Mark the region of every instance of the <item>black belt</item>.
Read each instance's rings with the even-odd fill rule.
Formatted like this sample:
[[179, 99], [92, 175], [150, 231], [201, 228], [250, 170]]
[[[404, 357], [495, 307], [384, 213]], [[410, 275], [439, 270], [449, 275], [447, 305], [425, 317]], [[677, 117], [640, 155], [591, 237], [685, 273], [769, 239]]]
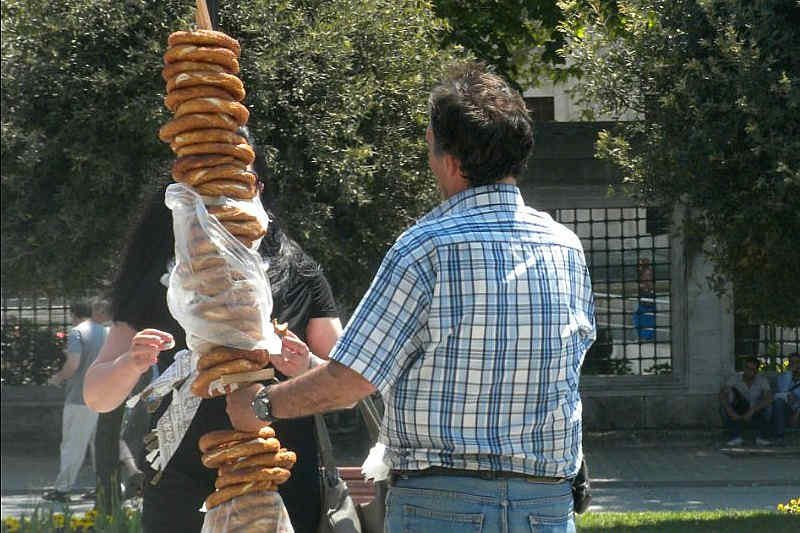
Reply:
[[392, 470], [392, 480], [401, 477], [405, 478], [410, 477], [437, 476], [437, 475], [444, 476], [467, 477], [478, 478], [488, 480], [515, 479], [523, 479], [530, 482], [547, 483], [559, 483], [567, 480], [566, 478], [539, 476], [534, 476], [518, 472], [504, 471], [493, 471], [454, 469], [442, 467], [435, 466], [420, 470]]

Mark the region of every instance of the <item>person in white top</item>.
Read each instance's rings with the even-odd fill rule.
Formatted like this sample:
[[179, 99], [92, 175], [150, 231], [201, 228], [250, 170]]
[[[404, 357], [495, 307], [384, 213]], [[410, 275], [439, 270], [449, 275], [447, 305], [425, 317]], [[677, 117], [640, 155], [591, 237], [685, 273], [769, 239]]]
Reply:
[[772, 396], [770, 385], [766, 377], [759, 373], [759, 360], [754, 357], [750, 357], [745, 360], [743, 371], [733, 375], [728, 379], [719, 396], [721, 404], [720, 412], [729, 434], [728, 446], [737, 446], [743, 444], [742, 429], [748, 425], [755, 426], [757, 432], [755, 442], [757, 446], [766, 446], [772, 443], [765, 438], [769, 430]]

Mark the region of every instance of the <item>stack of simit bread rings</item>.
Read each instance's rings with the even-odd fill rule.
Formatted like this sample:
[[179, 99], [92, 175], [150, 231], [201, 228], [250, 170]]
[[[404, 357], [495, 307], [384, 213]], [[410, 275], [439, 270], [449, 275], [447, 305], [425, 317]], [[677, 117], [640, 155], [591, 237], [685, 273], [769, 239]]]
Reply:
[[[178, 156], [172, 168], [172, 179], [191, 188], [202, 197], [209, 217], [214, 218], [244, 247], [252, 249], [266, 232], [266, 216], [257, 198], [259, 188], [255, 174], [248, 170], [255, 158], [253, 149], [237, 129], [245, 125], [249, 117], [248, 109], [240, 103], [246, 93], [238, 76], [240, 45], [236, 40], [221, 32], [201, 29], [192, 31], [178, 31], [169, 36], [162, 75], [167, 85], [166, 106], [175, 116], [159, 130], [159, 136]], [[228, 325], [255, 341], [262, 337], [261, 311], [258, 304], [258, 287], [229, 265], [217, 241], [213, 240], [198, 222], [191, 229], [187, 245], [190, 260], [182, 268], [183, 289], [193, 294], [189, 306], [191, 315], [206, 324]], [[272, 428], [267, 427], [256, 433], [223, 430], [207, 433], [198, 442], [205, 467], [219, 468], [215, 491], [205, 501], [208, 510], [232, 499], [255, 492], [272, 490], [287, 480], [296, 458], [294, 453], [281, 448]], [[269, 354], [264, 350], [245, 350], [227, 346], [202, 343], [193, 349], [199, 356], [197, 363], [198, 376], [191, 385], [192, 393], [205, 399], [230, 393], [238, 386], [223, 380], [224, 376], [254, 372], [268, 366]], [[268, 519], [261, 513], [250, 518]]]

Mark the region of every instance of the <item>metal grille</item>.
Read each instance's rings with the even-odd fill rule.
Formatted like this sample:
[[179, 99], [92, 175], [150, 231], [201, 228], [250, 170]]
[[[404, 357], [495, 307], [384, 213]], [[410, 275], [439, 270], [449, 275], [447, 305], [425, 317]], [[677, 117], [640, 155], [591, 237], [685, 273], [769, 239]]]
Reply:
[[52, 329], [61, 329], [66, 331], [71, 326], [69, 309], [70, 301], [65, 297], [57, 297], [53, 298], [33, 295], [24, 296], [16, 295], [2, 295], [2, 311], [0, 315], [3, 326], [21, 323], [29, 323]]
[[645, 207], [608, 207], [610, 208], [559, 209], [552, 212], [554, 218], [575, 232], [582, 241], [591, 275], [595, 297], [598, 338], [585, 360], [583, 370], [584, 374], [667, 374], [672, 372], [671, 337], [671, 288], [670, 243], [664, 211]]
[[792, 353], [800, 352], [800, 328], [794, 328], [766, 325], [741, 325], [737, 323], [735, 344], [736, 356], [736, 369], [740, 371], [745, 358], [755, 356], [759, 358], [768, 370], [777, 370], [788, 365], [788, 358]]

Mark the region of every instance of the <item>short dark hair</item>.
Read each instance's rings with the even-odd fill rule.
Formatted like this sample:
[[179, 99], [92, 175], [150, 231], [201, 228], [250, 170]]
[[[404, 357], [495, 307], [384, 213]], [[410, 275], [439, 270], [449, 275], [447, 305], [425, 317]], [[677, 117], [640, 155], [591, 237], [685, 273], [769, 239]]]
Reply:
[[85, 300], [80, 300], [75, 302], [70, 305], [70, 312], [79, 318], [88, 318], [91, 316], [92, 312], [91, 306], [89, 302]]
[[430, 125], [433, 135], [435, 153], [447, 152], [459, 160], [463, 176], [474, 186], [490, 184], [507, 177], [518, 177], [524, 168], [533, 147], [533, 127], [522, 96], [501, 77], [489, 72], [483, 63], [468, 62], [454, 65], [446, 78], [431, 91], [429, 102]]

